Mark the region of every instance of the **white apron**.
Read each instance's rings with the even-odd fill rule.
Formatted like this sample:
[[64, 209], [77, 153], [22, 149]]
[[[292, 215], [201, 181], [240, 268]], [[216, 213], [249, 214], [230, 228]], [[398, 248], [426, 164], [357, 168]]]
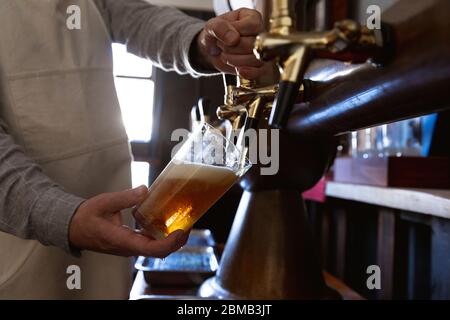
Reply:
[[[16, 142], [24, 146], [26, 153], [42, 166], [46, 174], [73, 194], [88, 198], [100, 193], [123, 190], [130, 187], [130, 153], [113, 82], [112, 67], [111, 40], [99, 12], [90, 0], [0, 0], [0, 117], [7, 123]], [[25, 240], [0, 232], [0, 299], [10, 299], [122, 299], [128, 297], [131, 271], [130, 259], [88, 252], [84, 252], [81, 259], [65, 254], [61, 249], [43, 246], [36, 241]], [[66, 27], [67, 7], [74, 4], [81, 8], [81, 30], [70, 30]], [[69, 290], [66, 285], [67, 269], [71, 265], [78, 265], [81, 269], [81, 290]]]

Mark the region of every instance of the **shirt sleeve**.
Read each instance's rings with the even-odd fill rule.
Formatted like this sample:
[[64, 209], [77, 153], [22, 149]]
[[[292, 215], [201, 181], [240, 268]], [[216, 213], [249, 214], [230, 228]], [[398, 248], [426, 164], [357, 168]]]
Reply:
[[113, 42], [126, 44], [128, 52], [151, 60], [159, 67], [167, 71], [175, 71], [180, 74], [190, 74], [195, 77], [218, 74], [217, 70], [203, 70], [195, 66], [191, 59], [193, 42], [197, 35], [204, 27], [205, 21], [189, 16], [174, 8], [155, 6], [144, 0], [94, 0], [110, 33]]
[[25, 155], [21, 147], [15, 143], [13, 139], [7, 132], [6, 125], [0, 120], [0, 231], [6, 232], [25, 239], [35, 239], [45, 245], [57, 246], [74, 255], [80, 254], [71, 248], [68, 237], [69, 225], [75, 211], [84, 200], [65, 191], [42, 172], [41, 168]]

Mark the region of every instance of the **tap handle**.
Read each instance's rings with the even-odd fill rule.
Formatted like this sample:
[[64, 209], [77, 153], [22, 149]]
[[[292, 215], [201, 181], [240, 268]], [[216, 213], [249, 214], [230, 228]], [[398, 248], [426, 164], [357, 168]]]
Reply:
[[269, 118], [269, 125], [274, 128], [281, 128], [285, 126], [287, 122], [291, 112], [299, 94], [300, 82], [284, 81], [280, 81], [279, 86], [278, 93], [276, 97], [273, 105], [271, 114]]
[[339, 60], [354, 63], [363, 63], [369, 60], [378, 64], [385, 64], [389, 62], [394, 55], [394, 32], [392, 26], [382, 21], [380, 29], [371, 30], [350, 20], [336, 22], [334, 32], [340, 35], [331, 50], [319, 50], [315, 52], [315, 57], [318, 58]]

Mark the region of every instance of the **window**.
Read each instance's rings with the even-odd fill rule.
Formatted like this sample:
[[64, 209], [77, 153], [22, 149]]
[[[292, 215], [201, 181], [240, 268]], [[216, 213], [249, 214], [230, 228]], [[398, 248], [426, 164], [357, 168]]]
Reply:
[[[125, 127], [129, 138], [132, 145], [135, 158], [147, 160], [148, 161], [136, 161], [132, 163], [132, 174], [133, 186], [137, 186], [143, 184], [148, 185], [148, 180], [150, 167], [149, 163], [151, 159], [145, 159], [145, 155], [135, 154], [141, 150], [150, 150], [153, 116], [154, 82], [152, 78], [152, 63], [145, 59], [140, 58], [127, 52], [125, 46], [120, 44], [112, 44], [113, 51], [115, 83]], [[133, 148], [138, 144], [140, 148]]]

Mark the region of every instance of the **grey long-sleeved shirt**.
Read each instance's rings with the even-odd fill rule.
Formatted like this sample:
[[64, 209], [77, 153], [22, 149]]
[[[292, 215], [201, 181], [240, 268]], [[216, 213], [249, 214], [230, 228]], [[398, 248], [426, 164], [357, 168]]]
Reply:
[[[35, 239], [46, 245], [55, 245], [69, 252], [68, 229], [72, 216], [84, 199], [67, 193], [43, 173], [40, 167], [30, 159], [8, 133], [8, 127], [0, 120], [0, 230], [26, 239]], [[205, 74], [193, 67], [189, 59], [189, 53], [193, 40], [204, 25], [203, 21], [189, 17], [177, 10], [172, 8], [154, 6], [143, 0], [93, 0], [102, 16], [113, 41], [126, 44], [129, 51], [140, 56], [148, 58], [165, 70], [174, 70], [180, 73], [189, 73], [194, 76]]]

